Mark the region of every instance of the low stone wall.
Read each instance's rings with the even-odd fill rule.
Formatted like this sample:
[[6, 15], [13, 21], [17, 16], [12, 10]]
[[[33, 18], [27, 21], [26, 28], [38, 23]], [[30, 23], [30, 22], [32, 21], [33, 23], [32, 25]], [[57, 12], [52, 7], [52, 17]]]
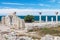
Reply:
[[47, 27], [48, 28], [52, 27], [56, 27], [60, 25], [60, 22], [55, 23], [57, 22], [44, 22], [42, 23], [25, 23], [25, 27], [29, 29], [32, 29], [34, 27], [42, 28]]

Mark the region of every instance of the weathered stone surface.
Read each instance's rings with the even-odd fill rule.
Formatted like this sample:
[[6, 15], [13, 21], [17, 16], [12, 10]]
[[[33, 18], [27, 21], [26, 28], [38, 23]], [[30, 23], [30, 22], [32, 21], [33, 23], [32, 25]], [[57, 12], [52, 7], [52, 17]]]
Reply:
[[15, 29], [20, 29], [18, 28], [23, 29], [25, 28], [25, 23], [23, 19], [20, 19], [17, 15], [16, 17], [16, 12], [15, 12], [10, 15], [8, 15], [4, 17], [2, 17], [2, 24], [6, 24], [4, 25], [15, 27]]
[[34, 38], [41, 38], [37, 35], [39, 34], [31, 33], [30, 32], [29, 34], [28, 29], [29, 28], [25, 27], [25, 23], [24, 19], [20, 19], [17, 15], [16, 17], [16, 12], [13, 13], [6, 16], [2, 17], [2, 22], [1, 20], [2, 24], [0, 24], [0, 32], [1, 36], [0, 34], [0, 40], [32, 40]]

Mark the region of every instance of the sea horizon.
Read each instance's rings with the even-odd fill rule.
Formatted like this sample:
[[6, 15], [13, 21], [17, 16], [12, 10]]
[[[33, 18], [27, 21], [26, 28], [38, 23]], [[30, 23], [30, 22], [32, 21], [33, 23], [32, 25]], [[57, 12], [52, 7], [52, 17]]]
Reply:
[[[54, 15], [48, 15], [47, 18], [48, 20], [47, 21], [51, 21], [52, 16], [53, 17], [53, 21], [56, 21], [56, 16]], [[46, 21], [46, 16], [47, 15], [42, 15], [41, 18], [42, 21]], [[37, 21], [39, 21], [39, 16], [34, 16], [34, 20]], [[24, 19], [24, 18], [26, 15], [25, 16], [21, 15], [17, 17], [20, 17], [18, 18]], [[60, 21], [60, 16], [58, 16], [58, 21]], [[0, 16], [0, 22], [1, 20], [3, 16]]]

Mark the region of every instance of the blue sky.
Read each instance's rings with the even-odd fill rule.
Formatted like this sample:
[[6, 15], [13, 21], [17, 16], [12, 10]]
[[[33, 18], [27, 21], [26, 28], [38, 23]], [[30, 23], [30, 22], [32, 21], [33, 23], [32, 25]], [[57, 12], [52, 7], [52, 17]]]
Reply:
[[[35, 9], [35, 10], [38, 9], [38, 12], [39, 10], [44, 9], [46, 10], [46, 9], [49, 9], [49, 10], [56, 10], [57, 9], [57, 10], [60, 9], [60, 0], [0, 0], [0, 9], [4, 9], [4, 10], [2, 10], [3, 13], [5, 9], [11, 9], [11, 10], [9, 10], [10, 12], [11, 10], [13, 11], [12, 9], [14, 9], [14, 12], [16, 9], [23, 9], [23, 12], [24, 12], [25, 9], [31, 9], [31, 10], [34, 10]], [[0, 10], [0, 16], [2, 13], [1, 13], [1, 10]], [[23, 15], [23, 13], [21, 13]], [[29, 12], [31, 12], [29, 11]], [[20, 10], [21, 11], [21, 10]], [[27, 14], [27, 13], [26, 13]], [[29, 14], [30, 14], [30, 13]], [[35, 15], [36, 15], [36, 14]]]
[[32, 9], [60, 9], [60, 0], [0, 0], [0, 8], [16, 8], [20, 9], [18, 8], [23, 9], [27, 8]]

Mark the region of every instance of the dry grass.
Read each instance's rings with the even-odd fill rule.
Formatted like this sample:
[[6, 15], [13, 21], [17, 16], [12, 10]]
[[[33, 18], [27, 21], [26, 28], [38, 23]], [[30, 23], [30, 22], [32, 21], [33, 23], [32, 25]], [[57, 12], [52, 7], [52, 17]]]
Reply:
[[33, 32], [33, 31], [37, 33], [41, 36], [43, 36], [47, 34], [55, 35], [56, 36], [60, 36], [60, 26], [56, 27], [48, 28], [43, 28], [37, 29], [39, 28], [34, 28], [33, 30], [29, 30], [29, 32]]

